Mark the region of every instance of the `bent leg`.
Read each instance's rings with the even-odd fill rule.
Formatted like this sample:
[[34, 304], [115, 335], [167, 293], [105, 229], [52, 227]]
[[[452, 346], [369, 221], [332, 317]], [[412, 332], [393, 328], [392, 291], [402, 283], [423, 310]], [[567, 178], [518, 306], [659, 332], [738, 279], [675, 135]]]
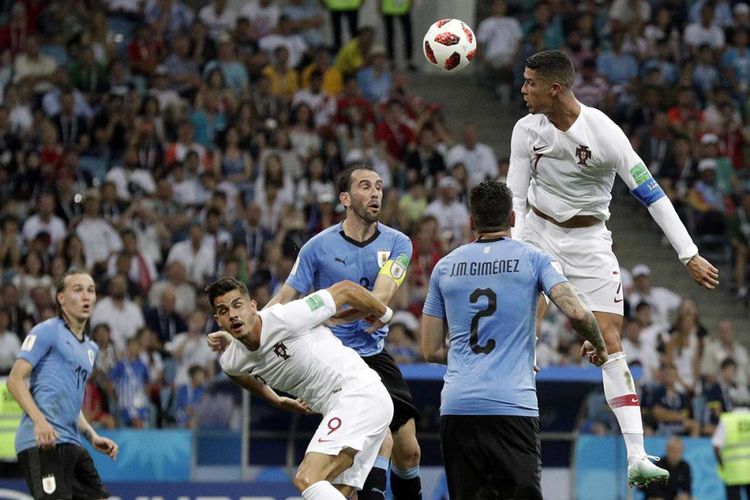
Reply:
[[305, 500], [341, 500], [345, 498], [330, 482], [353, 464], [354, 457], [357, 451], [347, 447], [337, 455], [330, 455], [314, 452], [308, 452], [297, 470], [293, 481], [295, 486], [302, 494]]
[[380, 448], [375, 463], [370, 471], [362, 488], [358, 493], [358, 500], [384, 500], [387, 488], [387, 472], [393, 446], [393, 436], [389, 430]]
[[416, 437], [416, 429], [415, 420], [411, 418], [395, 432], [392, 459], [391, 482], [395, 500], [408, 499], [421, 499], [421, 482], [419, 474], [419, 465], [421, 457], [421, 450]]

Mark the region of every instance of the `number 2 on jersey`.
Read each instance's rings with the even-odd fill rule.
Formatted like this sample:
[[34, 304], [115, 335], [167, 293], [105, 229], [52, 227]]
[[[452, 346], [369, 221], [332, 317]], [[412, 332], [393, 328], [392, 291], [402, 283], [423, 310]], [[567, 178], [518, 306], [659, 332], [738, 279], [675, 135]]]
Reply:
[[486, 288], [478, 289], [473, 290], [470, 296], [470, 303], [475, 304], [482, 297], [487, 297], [487, 305], [485, 309], [479, 311], [472, 317], [470, 335], [470, 347], [475, 354], [487, 354], [494, 350], [496, 343], [494, 339], [489, 339], [484, 346], [479, 345], [478, 335], [479, 319], [490, 316], [497, 310], [497, 298], [496, 294], [492, 289]]

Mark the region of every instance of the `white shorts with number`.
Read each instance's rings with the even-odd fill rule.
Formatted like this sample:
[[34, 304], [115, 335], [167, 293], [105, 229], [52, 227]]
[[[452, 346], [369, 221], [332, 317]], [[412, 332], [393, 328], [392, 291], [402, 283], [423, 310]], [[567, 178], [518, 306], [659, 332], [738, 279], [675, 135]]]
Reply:
[[558, 261], [564, 274], [578, 293], [582, 301], [593, 311], [605, 312], [623, 315], [623, 294], [619, 264], [613, 251], [611, 234], [603, 222], [590, 227], [570, 229], [562, 228], [542, 218], [531, 211], [525, 216], [525, 240], [547, 252]]
[[361, 489], [377, 457], [377, 453], [386, 436], [393, 414], [393, 404], [389, 394], [381, 382], [377, 381], [350, 393], [342, 393], [334, 405], [324, 416], [305, 453], [314, 452], [330, 455], [337, 455], [346, 447], [357, 451], [352, 465], [331, 482]]

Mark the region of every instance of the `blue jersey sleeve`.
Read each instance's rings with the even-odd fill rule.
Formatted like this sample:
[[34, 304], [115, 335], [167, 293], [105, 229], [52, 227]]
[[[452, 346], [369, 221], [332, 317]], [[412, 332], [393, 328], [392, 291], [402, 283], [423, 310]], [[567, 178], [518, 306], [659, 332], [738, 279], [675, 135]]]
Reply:
[[439, 318], [445, 318], [445, 305], [444, 298], [440, 289], [440, 278], [442, 266], [439, 262], [433, 270], [430, 279], [427, 297], [425, 299], [423, 309], [423, 314]]
[[412, 256], [413, 250], [413, 246], [411, 240], [405, 235], [399, 232], [398, 235], [394, 240], [392, 251], [391, 249], [390, 259], [394, 259], [394, 260], [403, 255], [410, 261]]
[[313, 289], [315, 271], [318, 267], [318, 258], [316, 250], [316, 239], [312, 239], [301, 248], [296, 261], [286, 281], [287, 285], [293, 288], [302, 294], [306, 294]]
[[56, 335], [55, 329], [47, 324], [43, 324], [31, 330], [31, 331], [24, 340], [20, 351], [16, 359], [23, 359], [27, 361], [34, 367], [38, 364], [41, 359], [52, 349], [55, 343]]
[[536, 252], [536, 258], [534, 259], [535, 271], [541, 288], [548, 296], [551, 288], [556, 284], [567, 281], [567, 278], [563, 275], [561, 266], [547, 254], [542, 252]]

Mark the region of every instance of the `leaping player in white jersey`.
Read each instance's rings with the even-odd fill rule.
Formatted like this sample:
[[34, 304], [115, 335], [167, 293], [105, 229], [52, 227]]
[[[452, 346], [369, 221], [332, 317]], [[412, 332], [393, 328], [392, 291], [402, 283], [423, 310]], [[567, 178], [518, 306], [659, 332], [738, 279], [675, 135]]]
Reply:
[[[549, 49], [533, 55], [526, 60], [522, 93], [530, 114], [517, 121], [512, 134], [508, 184], [513, 192], [513, 208], [518, 215], [512, 236], [536, 245], [550, 253], [563, 266], [563, 272], [595, 315], [607, 347], [609, 359], [602, 367], [605, 396], [617, 419], [627, 447], [628, 462], [627, 481], [633, 486], [668, 480], [669, 473], [650, 462], [643, 445], [643, 430], [639, 401], [620, 341], [623, 311], [623, 295], [618, 262], [613, 252], [611, 235], [605, 225], [610, 216], [609, 207], [615, 174], [619, 175], [661, 228], [695, 282], [708, 290], [718, 286], [718, 270], [701, 256], [673, 206], [633, 148], [623, 131], [601, 111], [584, 105], [577, 100], [571, 90], [575, 74], [572, 63], [564, 53]], [[582, 355], [592, 355], [592, 346], [586, 341], [582, 348]]]
[[[393, 312], [366, 289], [347, 280], [286, 304], [275, 304], [259, 312], [245, 285], [234, 278], [224, 277], [209, 285], [206, 290], [218, 323], [224, 331], [210, 333], [208, 341], [213, 350], [223, 351], [220, 360], [221, 367], [235, 383], [269, 401], [277, 407], [304, 412], [309, 409], [324, 416], [308, 447], [293, 481], [305, 500], [343, 500], [356, 490], [361, 489], [385, 438], [393, 415], [392, 400], [376, 372], [369, 367], [355, 351], [345, 346], [322, 324], [346, 305], [369, 314], [373, 332], [390, 321]], [[298, 396], [300, 400], [279, 397], [271, 387]]]

